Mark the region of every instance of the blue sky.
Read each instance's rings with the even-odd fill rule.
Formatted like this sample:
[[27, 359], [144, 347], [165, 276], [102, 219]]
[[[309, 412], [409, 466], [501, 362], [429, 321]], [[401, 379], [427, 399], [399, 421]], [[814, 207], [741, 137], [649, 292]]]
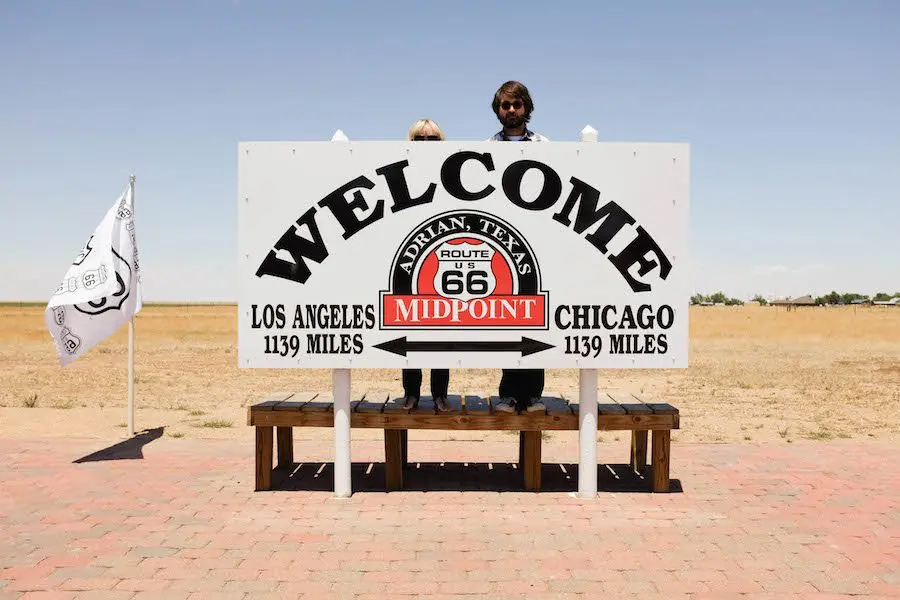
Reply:
[[450, 138], [482, 140], [500, 128], [488, 105], [495, 88], [509, 78], [527, 83], [536, 103], [532, 127], [554, 140], [574, 140], [586, 123], [599, 130], [601, 140], [690, 142], [691, 146], [691, 247], [694, 291], [747, 297], [843, 291], [900, 292], [900, 186], [900, 3], [895, 1], [617, 2], [356, 2], [222, 1], [114, 2], [0, 2], [0, 251], [0, 300], [47, 300], [85, 240], [135, 172], [137, 180], [136, 216], [147, 300], [236, 300], [236, 145], [243, 140], [327, 140], [338, 127], [354, 140], [401, 139], [415, 117], [433, 116]]

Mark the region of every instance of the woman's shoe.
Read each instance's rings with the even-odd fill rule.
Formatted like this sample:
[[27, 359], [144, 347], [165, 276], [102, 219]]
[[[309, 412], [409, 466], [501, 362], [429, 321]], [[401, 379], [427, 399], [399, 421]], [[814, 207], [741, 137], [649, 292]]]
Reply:
[[446, 398], [442, 397], [437, 397], [435, 400], [435, 407], [438, 412], [445, 412], [449, 411], [449, 406]]

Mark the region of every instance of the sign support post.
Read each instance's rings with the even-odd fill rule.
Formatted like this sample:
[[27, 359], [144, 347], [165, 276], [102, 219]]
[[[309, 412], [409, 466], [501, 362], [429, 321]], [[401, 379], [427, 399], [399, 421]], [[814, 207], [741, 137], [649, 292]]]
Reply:
[[332, 376], [333, 383], [334, 411], [335, 452], [334, 475], [334, 493], [336, 498], [348, 498], [352, 495], [351, 474], [351, 434], [350, 413], [351, 373], [350, 369], [333, 369]]
[[[594, 498], [597, 494], [597, 441], [598, 399], [597, 390], [598, 374], [596, 369], [579, 369], [579, 462], [578, 495], [583, 498]], [[588, 124], [580, 133], [581, 142], [598, 142], [598, 131]]]
[[598, 400], [597, 387], [598, 375], [596, 369], [579, 369], [579, 455], [578, 496], [582, 498], [594, 498], [597, 494], [597, 430]]
[[[333, 369], [332, 375], [335, 445], [334, 480], [334, 494], [336, 498], [349, 498], [352, 493], [351, 464], [351, 430], [350, 415], [351, 369]], [[332, 142], [348, 142], [349, 140], [339, 128], [332, 137]]]

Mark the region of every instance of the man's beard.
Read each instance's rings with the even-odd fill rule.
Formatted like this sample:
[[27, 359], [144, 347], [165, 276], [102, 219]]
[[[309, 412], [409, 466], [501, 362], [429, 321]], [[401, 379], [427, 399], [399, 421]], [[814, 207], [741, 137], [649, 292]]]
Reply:
[[524, 126], [525, 124], [525, 115], [521, 114], [511, 115], [507, 114], [505, 118], [501, 119], [501, 123], [502, 123], [504, 127], [512, 129]]

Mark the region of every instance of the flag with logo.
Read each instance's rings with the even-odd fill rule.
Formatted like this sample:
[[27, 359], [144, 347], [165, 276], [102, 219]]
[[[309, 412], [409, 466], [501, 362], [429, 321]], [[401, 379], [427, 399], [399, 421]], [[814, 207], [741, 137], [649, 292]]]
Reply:
[[45, 309], [45, 320], [55, 344], [61, 366], [67, 365], [113, 334], [142, 309], [142, 293], [134, 217], [133, 190], [131, 185], [108, 211], [66, 272], [59, 286]]

